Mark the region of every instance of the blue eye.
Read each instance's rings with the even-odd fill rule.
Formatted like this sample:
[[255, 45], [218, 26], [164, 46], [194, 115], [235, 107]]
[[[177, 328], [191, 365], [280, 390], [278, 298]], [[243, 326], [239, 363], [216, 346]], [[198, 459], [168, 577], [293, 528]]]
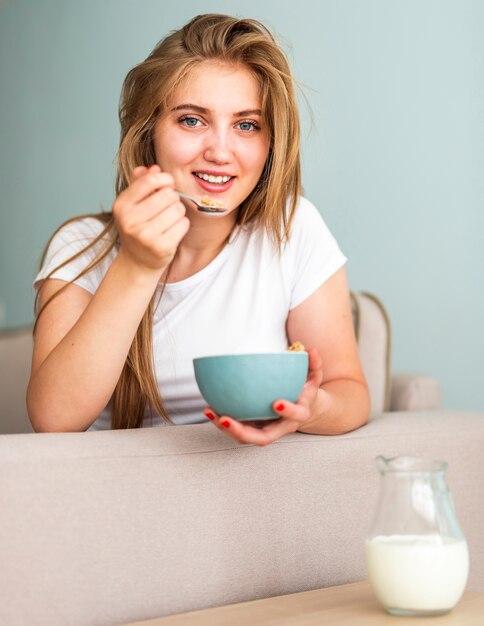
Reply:
[[199, 121], [197, 118], [191, 117], [185, 117], [180, 120], [183, 124], [189, 127], [196, 127]]
[[258, 127], [255, 122], [248, 121], [244, 121], [239, 123], [239, 128], [243, 131], [249, 131], [256, 130]]

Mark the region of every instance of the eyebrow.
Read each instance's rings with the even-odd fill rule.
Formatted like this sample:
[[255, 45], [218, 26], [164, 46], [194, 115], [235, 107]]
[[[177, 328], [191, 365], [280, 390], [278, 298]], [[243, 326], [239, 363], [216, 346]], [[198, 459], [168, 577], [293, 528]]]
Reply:
[[[182, 110], [192, 110], [202, 114], [206, 114], [209, 113], [209, 109], [204, 108], [194, 104], [188, 103], [184, 104], [181, 104], [171, 109], [172, 112]], [[241, 117], [251, 115], [262, 115], [261, 109], [247, 109], [233, 113], [234, 117]]]

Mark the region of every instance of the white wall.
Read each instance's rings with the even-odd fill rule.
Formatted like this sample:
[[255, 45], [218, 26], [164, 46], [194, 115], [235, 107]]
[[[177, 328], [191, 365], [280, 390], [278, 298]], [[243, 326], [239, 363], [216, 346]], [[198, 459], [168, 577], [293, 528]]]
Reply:
[[14, 327], [32, 321], [31, 280], [43, 245], [56, 226], [71, 215], [110, 207], [113, 197], [113, 164], [118, 138], [117, 106], [122, 79], [130, 67], [145, 57], [157, 41], [198, 13], [219, 12], [262, 19], [281, 37], [313, 111], [313, 129], [304, 104], [304, 182], [307, 196], [318, 206], [350, 260], [348, 270], [352, 289], [374, 291], [387, 305], [394, 328], [393, 368], [428, 372], [441, 379], [448, 408], [483, 408], [484, 232], [484, 3], [477, 0], [344, 0], [308, 1], [212, 1], [112, 0], [75, 2], [71, 0], [3, 0], [0, 4], [0, 224], [0, 326]]

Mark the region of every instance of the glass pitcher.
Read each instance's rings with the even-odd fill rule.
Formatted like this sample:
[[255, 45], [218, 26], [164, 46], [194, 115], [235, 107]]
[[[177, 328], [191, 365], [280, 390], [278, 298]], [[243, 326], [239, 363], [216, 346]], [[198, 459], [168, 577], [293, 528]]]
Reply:
[[365, 551], [366, 565], [370, 583], [379, 601], [390, 614], [402, 616], [423, 615], [440, 615], [448, 612], [457, 604], [466, 586], [469, 564], [467, 543], [457, 520], [451, 496], [446, 481], [447, 463], [409, 457], [386, 458], [380, 456], [375, 459], [381, 476], [379, 498], [376, 513], [366, 541]]

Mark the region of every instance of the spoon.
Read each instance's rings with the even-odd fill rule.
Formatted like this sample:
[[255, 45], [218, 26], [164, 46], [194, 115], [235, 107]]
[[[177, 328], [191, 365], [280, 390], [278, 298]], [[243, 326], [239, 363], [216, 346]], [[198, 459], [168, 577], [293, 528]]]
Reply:
[[211, 205], [202, 204], [194, 199], [194, 198], [177, 190], [179, 196], [188, 200], [194, 203], [199, 211], [210, 213], [222, 213], [228, 210], [224, 207], [220, 207]]

